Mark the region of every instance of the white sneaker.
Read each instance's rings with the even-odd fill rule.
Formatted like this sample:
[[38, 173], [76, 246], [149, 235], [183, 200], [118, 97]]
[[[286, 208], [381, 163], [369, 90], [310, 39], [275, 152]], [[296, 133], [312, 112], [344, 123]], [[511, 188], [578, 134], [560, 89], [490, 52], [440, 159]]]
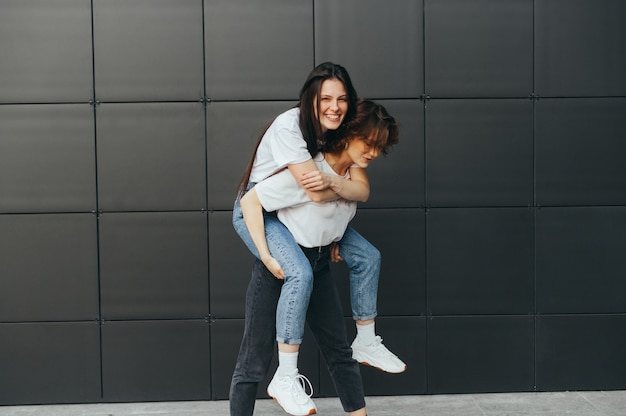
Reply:
[[361, 364], [372, 366], [388, 373], [403, 373], [406, 369], [406, 364], [402, 361], [394, 354], [383, 345], [381, 336], [376, 336], [374, 342], [370, 345], [362, 345], [356, 337], [352, 344], [353, 358]]
[[[310, 398], [314, 392], [310, 381], [296, 370], [291, 374], [281, 377], [279, 377], [276, 373], [267, 388], [267, 394], [271, 397], [289, 414], [297, 416], [304, 416], [316, 414], [317, 410], [316, 406]], [[307, 384], [311, 392], [309, 395], [305, 391]]]

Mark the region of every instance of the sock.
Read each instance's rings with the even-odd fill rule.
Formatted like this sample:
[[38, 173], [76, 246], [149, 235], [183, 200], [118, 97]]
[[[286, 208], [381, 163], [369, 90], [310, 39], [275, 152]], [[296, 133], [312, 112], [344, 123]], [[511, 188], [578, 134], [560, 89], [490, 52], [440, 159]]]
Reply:
[[276, 372], [279, 376], [283, 376], [291, 374], [297, 370], [297, 365], [299, 352], [290, 353], [278, 351], [278, 359], [279, 363], [278, 368]]
[[366, 325], [362, 325], [356, 324], [357, 332], [357, 338], [360, 344], [365, 345], [370, 345], [374, 342], [376, 334], [375, 333], [375, 322]]

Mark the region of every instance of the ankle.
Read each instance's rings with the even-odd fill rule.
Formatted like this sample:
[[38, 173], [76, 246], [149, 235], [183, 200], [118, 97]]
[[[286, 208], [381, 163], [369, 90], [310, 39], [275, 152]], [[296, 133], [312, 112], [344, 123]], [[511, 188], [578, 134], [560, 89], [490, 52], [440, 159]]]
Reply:
[[284, 352], [278, 351], [278, 360], [279, 364], [276, 373], [279, 377], [290, 375], [297, 372], [297, 368], [298, 358], [299, 352]]
[[370, 323], [363, 325], [357, 323], [356, 327], [357, 331], [357, 338], [359, 342], [363, 345], [371, 345], [375, 340], [376, 335], [375, 332], [375, 325], [374, 320]]

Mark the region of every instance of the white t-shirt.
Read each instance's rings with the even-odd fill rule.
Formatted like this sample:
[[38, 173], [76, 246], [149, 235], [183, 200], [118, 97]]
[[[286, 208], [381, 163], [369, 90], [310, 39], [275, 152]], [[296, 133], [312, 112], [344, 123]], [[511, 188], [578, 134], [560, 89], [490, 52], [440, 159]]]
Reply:
[[299, 125], [300, 108], [293, 108], [276, 117], [264, 135], [257, 150], [249, 181], [256, 183], [260, 182], [274, 173], [279, 171], [284, 168], [289, 164], [297, 164], [311, 159], [311, 155], [308, 150]]
[[[299, 245], [306, 247], [316, 247], [328, 245], [341, 239], [349, 223], [356, 214], [357, 203], [340, 198], [334, 201], [318, 203], [311, 201], [289, 170], [284, 170], [259, 183], [255, 187], [257, 194], [262, 205], [267, 211], [278, 211], [278, 218], [290, 231]], [[320, 153], [313, 159], [321, 172], [337, 175], [324, 159], [323, 154]], [[349, 179], [349, 171], [344, 178]]]

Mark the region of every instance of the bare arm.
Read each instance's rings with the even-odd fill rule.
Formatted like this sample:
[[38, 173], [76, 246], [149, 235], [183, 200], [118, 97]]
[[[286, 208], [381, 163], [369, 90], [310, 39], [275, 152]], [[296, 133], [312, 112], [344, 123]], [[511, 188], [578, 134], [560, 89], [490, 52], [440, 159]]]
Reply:
[[366, 202], [370, 195], [370, 188], [369, 181], [366, 169], [355, 167], [349, 168], [350, 176], [350, 180], [340, 178], [344, 183], [344, 187], [337, 191], [335, 191], [345, 199], [355, 201]]
[[338, 199], [338, 196], [332, 189], [326, 188], [317, 181], [312, 185], [310, 179], [305, 185], [303, 182], [303, 176], [311, 172], [318, 172], [315, 162], [311, 159], [304, 162], [296, 164], [289, 164], [288, 167], [289, 170], [296, 180], [305, 191], [307, 195], [312, 201], [317, 202], [331, 201], [332, 200]]
[[263, 208], [257, 195], [256, 190], [253, 188], [241, 198], [240, 203], [245, 223], [252, 239], [259, 253], [260, 259], [276, 278], [280, 279], [284, 279], [284, 273], [280, 265], [276, 259], [271, 256], [265, 235], [265, 231], [263, 213]]
[[369, 181], [365, 169], [357, 168], [351, 168], [350, 173], [351, 179], [345, 179], [340, 177], [319, 172], [314, 161], [311, 159], [307, 161], [297, 164], [288, 165], [289, 170], [302, 186], [311, 200], [317, 202], [323, 202], [337, 199], [338, 196], [348, 200], [365, 202], [369, 197]]

